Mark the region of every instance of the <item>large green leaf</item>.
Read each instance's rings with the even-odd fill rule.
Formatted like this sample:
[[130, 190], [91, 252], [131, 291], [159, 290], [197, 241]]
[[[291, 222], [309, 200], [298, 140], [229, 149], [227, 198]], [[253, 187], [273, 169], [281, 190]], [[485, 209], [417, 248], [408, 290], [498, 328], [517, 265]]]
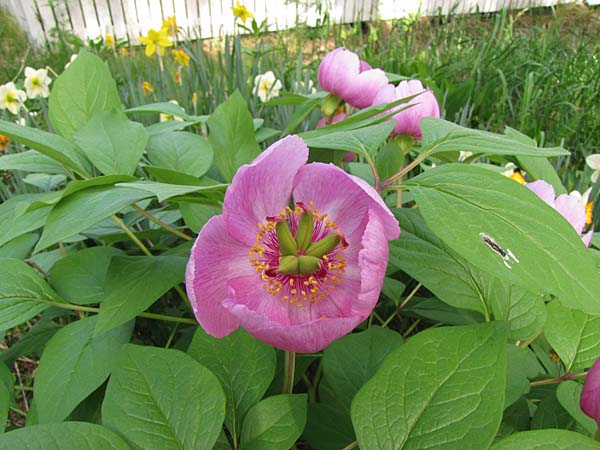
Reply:
[[193, 133], [185, 132], [165, 132], [151, 137], [148, 143], [148, 157], [153, 166], [169, 169], [197, 177], [204, 175], [211, 166], [213, 159], [213, 151], [206, 138]]
[[0, 257], [19, 259], [23, 260], [30, 254], [39, 237], [38, 233], [26, 233], [8, 242], [0, 247]]
[[288, 450], [292, 447], [303, 431], [306, 423], [307, 398], [305, 394], [271, 396], [258, 403], [249, 410], [244, 421], [241, 435], [240, 450]]
[[245, 101], [239, 92], [235, 91], [225, 102], [218, 106], [207, 122], [209, 130], [208, 140], [214, 151], [214, 161], [225, 181], [230, 182], [239, 167], [244, 164], [250, 163], [260, 152], [255, 136], [253, 122]]
[[592, 257], [571, 225], [557, 212], [525, 187], [503, 176], [484, 169], [466, 165], [448, 164], [428, 171], [407, 182], [428, 225], [444, 243], [476, 266], [503, 279], [535, 292], [548, 292], [558, 296], [563, 305], [600, 315], [600, 303], [596, 294], [600, 291], [600, 282]]
[[69, 141], [55, 134], [44, 131], [40, 129], [27, 127], [10, 122], [0, 120], [0, 133], [6, 135], [11, 139], [25, 145], [50, 158], [60, 163], [65, 167], [81, 175], [86, 176], [90, 176], [89, 164], [79, 152], [76, 146]]
[[20, 194], [12, 197], [0, 205], [0, 247], [14, 239], [37, 229], [44, 225], [51, 208], [46, 207], [27, 212], [24, 211], [27, 206], [38, 199], [42, 198], [45, 194]]
[[132, 319], [139, 313], [144, 311], [161, 296], [176, 284], [181, 283], [184, 279], [185, 266], [187, 262], [186, 258], [171, 256], [114, 256], [108, 267], [104, 289], [104, 300], [101, 305], [95, 335], [99, 335], [115, 327]]
[[600, 446], [597, 442], [585, 436], [571, 431], [555, 429], [550, 429], [546, 430], [541, 430], [527, 431], [516, 433], [494, 444], [490, 450], [597, 450]]
[[36, 322], [32, 327], [28, 329], [27, 333], [22, 334], [17, 342], [13, 342], [11, 346], [0, 353], [0, 361], [10, 366], [15, 360], [21, 356], [28, 356], [37, 359], [41, 356], [43, 349], [48, 341], [61, 327], [53, 321], [51, 316], [44, 314], [41, 319]]
[[425, 117], [421, 120], [420, 125], [423, 137], [422, 142], [423, 148], [430, 154], [452, 151], [468, 151], [478, 154], [541, 156], [546, 157], [568, 155], [568, 151], [560, 147], [546, 148], [540, 148], [535, 145], [513, 137], [509, 134], [504, 136], [485, 131], [466, 128], [445, 120], [431, 117]]
[[567, 369], [577, 371], [591, 367], [600, 354], [600, 316], [592, 316], [582, 312], [565, 307], [555, 301], [548, 305], [548, 316], [544, 331], [545, 336], [565, 365]]
[[215, 374], [223, 386], [227, 400], [227, 410], [225, 422], [227, 427], [234, 437], [239, 436], [243, 420], [249, 409], [257, 403], [263, 396], [274, 377], [276, 365], [276, 359], [275, 352], [272, 347], [259, 341], [241, 328], [225, 338], [219, 339], [214, 338], [205, 333], [202, 329], [198, 328], [188, 350], [189, 354]]
[[99, 425], [81, 422], [66, 422], [31, 426], [12, 431], [0, 436], [0, 450], [121, 450], [130, 450], [129, 446], [117, 435], [108, 429]]
[[193, 186], [174, 184], [161, 183], [153, 181], [142, 180], [140, 181], [125, 183], [119, 183], [118, 187], [138, 189], [138, 191], [145, 192], [157, 197], [158, 201], [162, 202], [173, 197], [186, 195], [192, 193], [199, 193], [217, 191], [224, 191], [228, 185], [226, 184], [215, 184], [203, 186]]
[[65, 170], [57, 161], [34, 150], [28, 150], [23, 152], [5, 155], [0, 158], [0, 170], [17, 170], [27, 172], [37, 172], [51, 174], [64, 174]]
[[34, 251], [38, 252], [60, 241], [80, 233], [134, 203], [150, 196], [148, 193], [142, 191], [129, 188], [108, 185], [92, 187], [75, 192], [57, 203], [51, 210], [41, 237]]
[[217, 378], [208, 370], [184, 353], [174, 350], [143, 346], [127, 345], [122, 348], [115, 368], [108, 384], [102, 408], [102, 417], [104, 425], [123, 435], [132, 448], [142, 450], [155, 449], [168, 450], [172, 449], [201, 450], [212, 449], [221, 431], [225, 412], [225, 396]]
[[110, 262], [113, 256], [117, 256], [125, 254], [120, 250], [112, 247], [94, 247], [71, 253], [54, 264], [50, 272], [50, 283], [63, 298], [72, 303], [83, 305], [98, 303], [104, 301], [106, 276]]
[[580, 407], [580, 402], [583, 386], [582, 384], [575, 381], [569, 380], [559, 384], [556, 391], [556, 397], [561, 405], [576, 421], [583, 429], [587, 433], [593, 437], [598, 429], [598, 425], [596, 424], [595, 420], [585, 414]]
[[134, 323], [128, 323], [98, 337], [93, 337], [93, 332], [96, 325], [96, 315], [69, 324], [56, 333], [48, 343], [42, 355], [35, 377], [34, 396], [36, 403], [38, 423], [59, 422], [64, 420], [74, 409], [81, 402], [106, 380], [114, 366], [120, 347], [129, 341]]
[[480, 325], [431, 329], [421, 332], [387, 357], [373, 378], [363, 386], [352, 402], [352, 419], [360, 448], [405, 449], [481, 450], [487, 448], [492, 441], [500, 424], [504, 403], [506, 365], [505, 334], [503, 326], [495, 322]]
[[48, 285], [37, 271], [22, 261], [14, 259], [0, 258], [1, 269], [0, 274], [0, 332], [21, 324], [35, 316], [51, 306], [48, 302], [64, 302]]
[[170, 102], [161, 102], [157, 103], [152, 103], [128, 109], [124, 112], [131, 114], [144, 113], [161, 113], [182, 118], [186, 121], [194, 123], [203, 123], [207, 121], [208, 116], [196, 116], [188, 115], [182, 107], [177, 104]]
[[540, 374], [543, 370], [536, 358], [534, 353], [528, 349], [519, 347], [511, 344], [507, 344], [507, 354], [508, 360], [506, 382], [505, 407], [506, 408], [514, 403], [523, 395], [528, 393], [530, 389], [530, 380]]
[[81, 49], [77, 57], [63, 73], [55, 80], [49, 99], [49, 119], [56, 132], [65, 137], [70, 138], [91, 119], [96, 111], [108, 111], [112, 109], [121, 109], [121, 102], [115, 82], [112, 78], [109, 68], [99, 57]]
[[143, 125], [136, 122], [129, 121], [124, 113], [119, 108], [108, 111], [98, 110], [92, 116], [90, 120], [73, 135], [73, 139], [93, 164], [105, 175], [133, 175], [148, 142], [148, 135]]

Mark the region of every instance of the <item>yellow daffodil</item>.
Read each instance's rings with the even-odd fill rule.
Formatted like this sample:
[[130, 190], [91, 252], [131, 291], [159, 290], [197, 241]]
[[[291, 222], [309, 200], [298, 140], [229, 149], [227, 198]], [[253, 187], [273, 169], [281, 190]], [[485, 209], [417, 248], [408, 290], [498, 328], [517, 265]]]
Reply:
[[197, 92], [193, 92], [192, 97], [192, 103], [194, 106], [198, 103], [197, 102], [198, 97]]
[[139, 39], [140, 43], [146, 46], [145, 52], [146, 56], [150, 57], [155, 53], [161, 56], [164, 55], [165, 47], [169, 47], [173, 46], [173, 42], [167, 37], [168, 31], [167, 29], [162, 29], [159, 31], [153, 30], [155, 29], [150, 29], [147, 36], [141, 36]]
[[120, 47], [120, 49], [119, 50], [122, 56], [127, 57], [129, 54], [129, 52], [127, 48], [125, 47]]
[[165, 20], [163, 20], [162, 25], [162, 29], [166, 29], [169, 35], [173, 36], [174, 37], [176, 36], [178, 32], [178, 28], [175, 16], [170, 16]]
[[2, 152], [6, 151], [7, 148], [10, 141], [10, 140], [7, 136], [0, 134], [0, 152]]
[[153, 94], [155, 90], [153, 85], [149, 82], [148, 81], [144, 81], [142, 84], [142, 92], [144, 96], [149, 96]]
[[232, 6], [231, 8], [233, 12], [234, 17], [239, 18], [245, 24], [246, 20], [254, 17], [253, 13], [252, 13], [243, 5], [238, 1], [237, 1], [235, 6]]
[[105, 46], [108, 48], [113, 49], [115, 48], [115, 41], [114, 37], [110, 34], [106, 34], [104, 42], [105, 42]]
[[183, 66], [188, 67], [190, 63], [190, 57], [185, 50], [181, 49], [174, 49], [176, 50], [172, 50], [173, 59], [175, 63], [181, 66]]
[[176, 84], [180, 85], [182, 84], [181, 69], [179, 69], [175, 71], [174, 76], [174, 80]]
[[30, 67], [25, 67], [25, 80], [24, 84], [28, 98], [35, 98], [39, 96], [45, 98], [49, 96], [49, 85], [52, 81], [47, 74], [47, 69], [41, 69], [35, 70]]
[[13, 82], [10, 82], [0, 86], [0, 110], [8, 109], [11, 113], [16, 115], [21, 107], [23, 106], [23, 102], [27, 99], [27, 94], [22, 90], [17, 89]]

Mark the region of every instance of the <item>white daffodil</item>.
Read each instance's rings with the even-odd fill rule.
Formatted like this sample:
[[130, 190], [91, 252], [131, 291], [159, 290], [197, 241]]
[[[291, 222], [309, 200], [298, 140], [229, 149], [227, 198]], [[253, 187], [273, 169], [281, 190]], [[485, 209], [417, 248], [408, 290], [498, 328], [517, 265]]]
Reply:
[[29, 98], [35, 98], [39, 96], [45, 98], [49, 96], [49, 85], [52, 81], [47, 73], [47, 69], [41, 69], [35, 70], [30, 67], [25, 67], [25, 80], [24, 85]]
[[72, 62], [77, 58], [78, 54], [72, 54], [71, 58], [70, 56], [70, 60], [64, 67], [64, 69], [67, 69]]
[[299, 93], [306, 94], [313, 94], [317, 92], [317, 90], [314, 85], [313, 81], [309, 79], [307, 84], [306, 84], [302, 81], [295, 81], [293, 84], [294, 90]]
[[[164, 113], [160, 113], [160, 122], [163, 122], [171, 120], [180, 121], [184, 121], [184, 119], [178, 116]], [[175, 100], [171, 100], [168, 102], [176, 105], [179, 106], [179, 103]]]
[[22, 90], [17, 89], [13, 81], [8, 83], [0, 86], [0, 109], [7, 109], [13, 114], [18, 114], [19, 109], [23, 106], [23, 102], [27, 99], [27, 94]]
[[266, 102], [272, 98], [279, 96], [279, 92], [282, 88], [282, 84], [281, 81], [277, 79], [272, 71], [265, 72], [267, 73], [257, 75], [254, 80], [254, 85], [253, 94], [258, 96], [262, 102]]
[[[473, 155], [473, 153], [469, 151], [460, 151], [459, 154], [459, 161], [462, 162]], [[511, 174], [512, 176], [512, 173]]]
[[586, 157], [586, 163], [589, 167], [593, 169], [594, 171], [591, 176], [592, 183], [596, 183], [598, 179], [600, 176], [600, 154], [592, 154]]

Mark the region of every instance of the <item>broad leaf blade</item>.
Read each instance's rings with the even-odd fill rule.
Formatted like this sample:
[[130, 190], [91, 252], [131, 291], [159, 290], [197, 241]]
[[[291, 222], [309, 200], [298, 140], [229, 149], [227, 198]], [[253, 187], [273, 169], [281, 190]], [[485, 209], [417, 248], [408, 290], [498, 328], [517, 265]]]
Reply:
[[489, 450], [592, 450], [598, 450], [598, 443], [590, 438], [571, 431], [555, 429], [549, 429], [547, 430], [541, 430], [527, 431], [516, 433], [494, 444]]

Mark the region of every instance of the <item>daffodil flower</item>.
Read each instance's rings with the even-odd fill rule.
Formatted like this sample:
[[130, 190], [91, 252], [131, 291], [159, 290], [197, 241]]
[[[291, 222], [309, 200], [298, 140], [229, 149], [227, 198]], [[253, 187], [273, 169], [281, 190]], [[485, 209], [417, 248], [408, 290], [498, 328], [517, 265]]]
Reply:
[[254, 17], [253, 13], [252, 13], [243, 5], [238, 1], [237, 1], [235, 6], [232, 6], [231, 8], [233, 12], [234, 17], [239, 18], [245, 24], [246, 20]]
[[13, 114], [18, 114], [19, 109], [23, 106], [23, 102], [27, 99], [27, 94], [22, 90], [17, 89], [13, 82], [10, 82], [0, 86], [0, 109], [4, 110], [7, 109]]
[[600, 176], [600, 154], [592, 154], [586, 157], [586, 163], [589, 167], [593, 169], [594, 171], [591, 176], [592, 183], [596, 183], [598, 179]]
[[163, 20], [162, 25], [162, 29], [166, 29], [169, 35], [173, 36], [174, 37], [177, 35], [178, 31], [178, 27], [175, 16], [170, 16], [166, 18], [168, 19]]
[[155, 90], [153, 85], [149, 82], [148, 81], [144, 81], [143, 83], [142, 81], [142, 92], [144, 96], [149, 96], [154, 93]]
[[114, 37], [110, 34], [106, 34], [104, 41], [106, 47], [112, 49], [116, 48], [115, 47], [115, 41]]
[[188, 67], [190, 63], [190, 57], [186, 51], [182, 49], [176, 49], [171, 51], [175, 63], [181, 66]]
[[161, 56], [164, 55], [165, 47], [169, 47], [173, 46], [173, 42], [168, 38], [168, 29], [163, 28], [159, 31], [153, 30], [155, 29], [150, 29], [147, 36], [141, 36], [139, 39], [140, 43], [146, 46], [145, 51], [146, 56], [150, 57], [156, 53]]
[[282, 84], [280, 80], [277, 79], [272, 71], [265, 72], [267, 73], [257, 75], [255, 78], [254, 83], [253, 93], [259, 97], [263, 103], [265, 102], [271, 99], [271, 98], [279, 96], [279, 92], [282, 88]]
[[49, 85], [52, 81], [47, 74], [47, 69], [41, 69], [35, 70], [30, 67], [25, 67], [25, 80], [24, 84], [28, 98], [35, 98], [39, 96], [45, 98], [49, 96]]

